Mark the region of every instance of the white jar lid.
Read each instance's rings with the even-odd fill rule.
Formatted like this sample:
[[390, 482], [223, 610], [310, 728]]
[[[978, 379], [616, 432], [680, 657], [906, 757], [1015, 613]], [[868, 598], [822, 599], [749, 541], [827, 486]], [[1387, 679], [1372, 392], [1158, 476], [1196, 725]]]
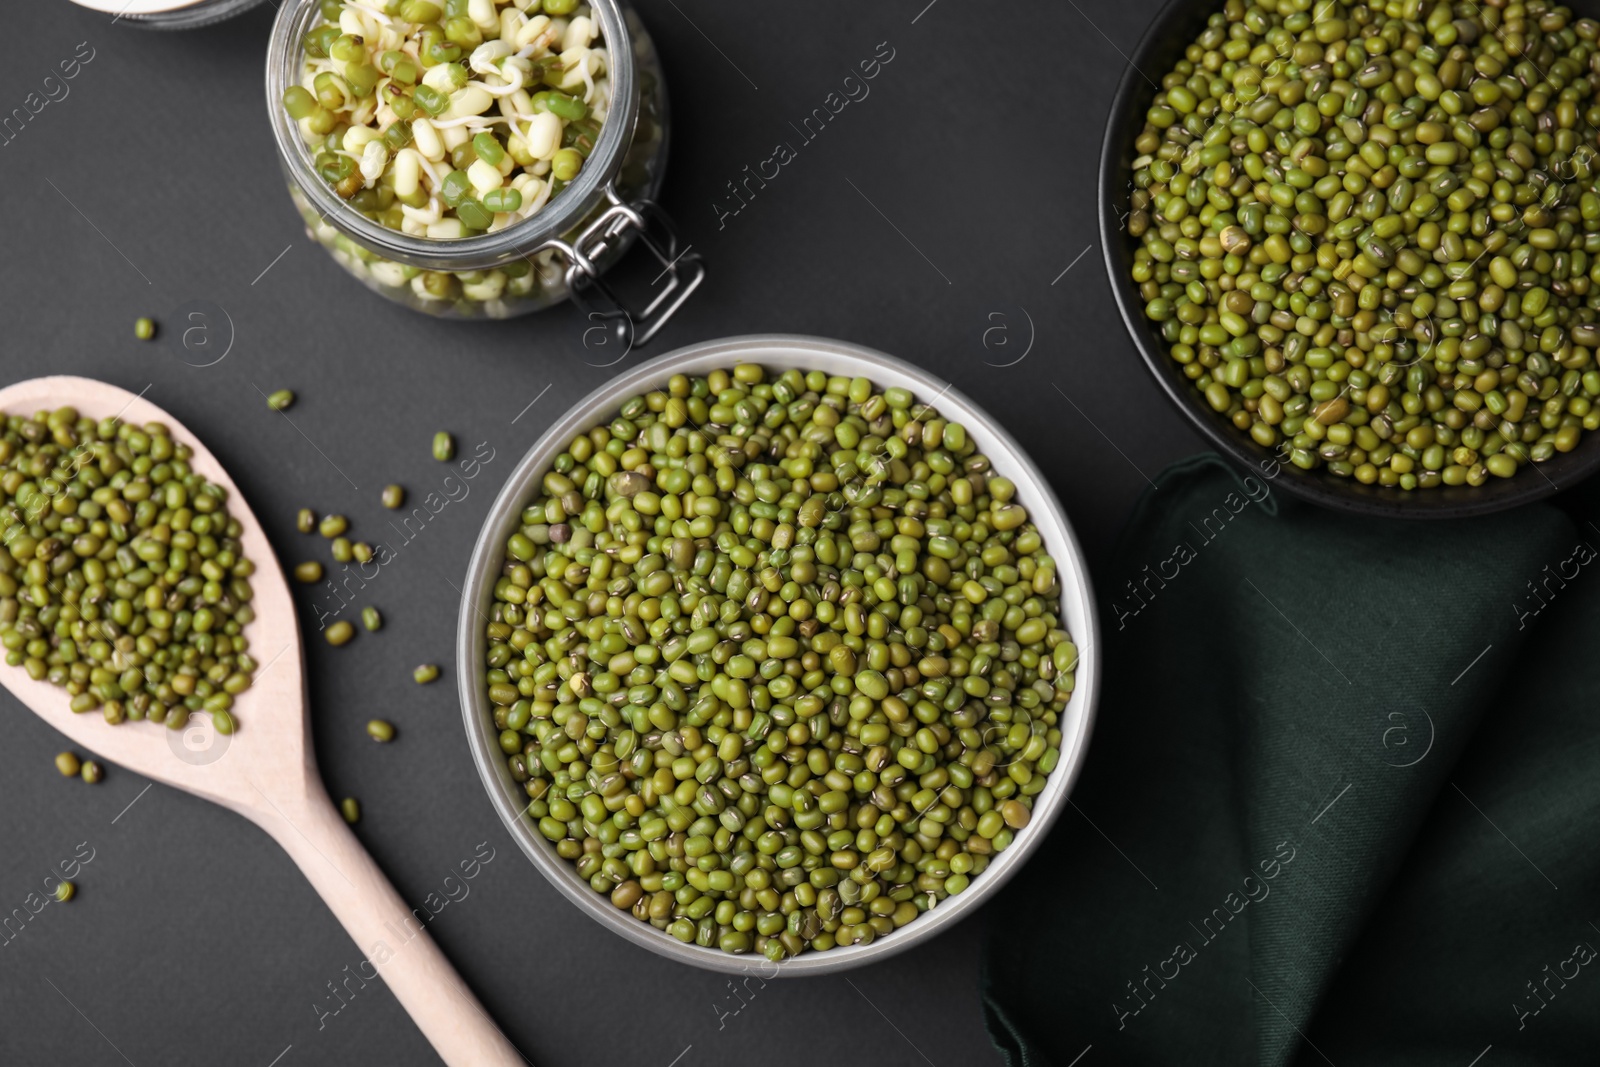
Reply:
[[255, 5], [259, 0], [230, 3], [226, 0], [72, 0], [81, 6], [120, 17], [138, 20], [183, 12], [191, 14], [199, 14], [195, 9], [203, 9], [208, 7], [229, 8], [228, 15]]

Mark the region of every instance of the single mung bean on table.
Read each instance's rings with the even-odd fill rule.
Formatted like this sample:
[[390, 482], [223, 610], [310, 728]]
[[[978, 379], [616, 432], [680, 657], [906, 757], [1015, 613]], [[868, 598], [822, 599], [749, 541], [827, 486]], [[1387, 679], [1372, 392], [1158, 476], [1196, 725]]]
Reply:
[[243, 554], [240, 523], [228, 514], [226, 489], [209, 482], [190, 467], [191, 449], [160, 423], [137, 425], [110, 416], [96, 421], [68, 407], [0, 418], [0, 646], [9, 665], [66, 690], [73, 712], [99, 711], [109, 724], [147, 720], [180, 729], [193, 712], [222, 713], [250, 686], [257, 665], [243, 631], [254, 618], [251, 561]]
[[296, 527], [299, 533], [310, 533], [317, 529], [318, 521], [316, 514], [310, 508], [302, 508], [297, 512]]
[[276, 411], [282, 411], [291, 406], [295, 400], [295, 394], [290, 390], [285, 389], [275, 391], [266, 398], [269, 409]]
[[327, 627], [324, 635], [327, 643], [336, 647], [342, 646], [349, 642], [356, 634], [353, 625], [348, 621], [340, 620]]
[[334, 538], [330, 545], [330, 553], [335, 562], [348, 563], [353, 559], [353, 544], [348, 538], [341, 536]]
[[439, 676], [440, 671], [436, 665], [427, 664], [416, 667], [413, 673], [413, 679], [418, 684], [428, 684], [436, 680]]
[[136, 338], [142, 340], [151, 340], [155, 336], [156, 324], [151, 318], [145, 317], [136, 318], [134, 330]]
[[382, 505], [388, 509], [399, 509], [405, 501], [405, 490], [399, 484], [390, 484], [383, 489], [381, 499]]
[[375, 719], [368, 722], [366, 729], [369, 736], [375, 741], [385, 743], [393, 740], [396, 735], [396, 731], [393, 725], [386, 721]]
[[1074, 689], [1078, 653], [1060, 618], [1057, 568], [1012, 483], [993, 468], [966, 430], [901, 388], [880, 389], [867, 379], [745, 365], [695, 378], [676, 374], [659, 389], [625, 400], [609, 420], [575, 436], [538, 480], [495, 579], [484, 681], [507, 768], [528, 794], [528, 819], [593, 888], [635, 917], [682, 941], [775, 959], [882, 938], [968, 886], [1021, 830], [1062, 751], [1061, 715]]
[[1306, 3], [1253, 5], [1229, 0], [1164, 78], [1135, 141], [1128, 231], [1137, 241], [1132, 269], [1146, 312], [1208, 407], [1295, 467], [1405, 490], [1484, 483], [1575, 449], [1583, 433], [1600, 428], [1600, 285], [1600, 159], [1595, 146], [1600, 24], [1550, 3], [1493, 5]]
[[71, 752], [61, 752], [55, 759], [55, 765], [60, 774], [64, 777], [78, 777], [81, 767], [81, 762], [78, 756]]
[[298, 582], [312, 584], [322, 580], [324, 572], [322, 564], [317, 561], [307, 561], [299, 564], [294, 568], [293, 575]]
[[362, 609], [362, 619], [364, 628], [370, 632], [374, 632], [382, 628], [383, 621], [382, 616], [377, 608], [368, 605]]
[[76, 887], [75, 883], [68, 881], [61, 881], [53, 891], [53, 895], [56, 901], [60, 903], [65, 903], [71, 901], [74, 897], [76, 893]]
[[374, 552], [371, 546], [365, 542], [353, 542], [350, 547], [351, 558], [356, 562], [363, 563], [371, 561], [374, 557]]
[[[104, 777], [104, 769], [96, 760], [87, 760], [82, 763], [79, 774], [82, 780], [88, 784], [98, 784]], [[213, 713], [215, 717], [226, 716], [228, 712], [223, 711]]]
[[359, 822], [361, 817], [361, 809], [358, 800], [352, 797], [348, 797], [341, 800], [340, 808], [342, 816], [347, 823], [353, 825]]
[[445, 431], [440, 431], [433, 437], [432, 448], [433, 458], [438, 461], [446, 462], [452, 459], [454, 455], [455, 445], [452, 435]]
[[318, 525], [318, 529], [322, 536], [330, 540], [338, 538], [348, 529], [348, 520], [342, 515], [332, 514], [323, 517]]

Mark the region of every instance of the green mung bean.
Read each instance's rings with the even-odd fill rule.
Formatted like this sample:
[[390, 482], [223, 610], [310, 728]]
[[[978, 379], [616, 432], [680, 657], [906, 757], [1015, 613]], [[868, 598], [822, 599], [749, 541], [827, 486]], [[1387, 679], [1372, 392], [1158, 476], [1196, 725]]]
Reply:
[[374, 719], [368, 722], [366, 729], [369, 736], [375, 741], [385, 743], [393, 740], [396, 734], [394, 726], [383, 720]]
[[165, 425], [89, 419], [72, 408], [0, 417], [0, 643], [8, 664], [65, 689], [72, 712], [100, 711], [108, 724], [145, 720], [179, 723], [223, 691], [224, 682], [237, 678], [246, 687], [256, 667], [244, 630], [254, 618], [251, 562], [243, 555], [241, 525], [227, 513], [226, 491], [192, 470], [190, 446], [174, 440]]
[[624, 401], [612, 419], [575, 436], [538, 481], [495, 579], [484, 681], [506, 766], [527, 793], [529, 821], [612, 904], [682, 941], [778, 959], [884, 937], [968, 886], [1026, 825], [1063, 744], [1059, 720], [1074, 688], [1077, 653], [1059, 618], [1057, 569], [1012, 482], [995, 473], [965, 430], [900, 388], [878, 391], [870, 381], [745, 364], [697, 378], [675, 375], [660, 389]]
[[365, 563], [371, 561], [374, 557], [374, 552], [370, 545], [365, 542], [355, 542], [351, 544], [350, 553], [353, 560], [359, 563]]
[[312, 533], [317, 527], [317, 517], [311, 509], [303, 508], [298, 511], [296, 521], [296, 527], [299, 533]]
[[353, 544], [348, 538], [340, 536], [334, 538], [330, 545], [330, 553], [335, 562], [348, 563], [353, 559]]
[[353, 638], [355, 633], [353, 625], [347, 621], [341, 620], [330, 625], [326, 630], [324, 635], [327, 642], [336, 647], [346, 644]]
[[104, 771], [101, 765], [95, 760], [87, 760], [82, 763], [79, 774], [84, 783], [97, 784], [104, 778]]
[[427, 664], [416, 667], [413, 672], [413, 679], [418, 684], [428, 684], [436, 680], [440, 673], [438, 666], [431, 664]]
[[390, 509], [399, 509], [405, 501], [405, 490], [399, 484], [390, 484], [383, 489], [381, 501], [384, 507]]
[[267, 404], [270, 409], [276, 411], [285, 410], [295, 402], [295, 395], [291, 390], [283, 389], [274, 392], [267, 397]]
[[440, 431], [435, 434], [432, 443], [432, 453], [434, 460], [446, 462], [452, 459], [454, 455], [455, 445], [452, 435], [445, 431]]
[[302, 583], [311, 584], [321, 581], [324, 573], [322, 564], [317, 561], [308, 561], [298, 564], [294, 569], [293, 574], [296, 580]]
[[361, 817], [361, 806], [355, 797], [345, 797], [340, 804], [341, 814], [347, 823], [353, 825], [359, 822]]
[[1594, 93], [1600, 24], [1546, 2], [1507, 5], [1323, 2], [1255, 5], [1229, 0], [1162, 80], [1135, 142], [1128, 231], [1137, 241], [1131, 273], [1146, 312], [1208, 407], [1295, 466], [1407, 491], [1445, 485], [1481, 485], [1576, 448], [1583, 433], [1600, 427], [1600, 376], [1589, 377], [1600, 342], [1600, 161], [1594, 142], [1600, 107]]
[[322, 536], [330, 540], [338, 538], [348, 529], [348, 521], [344, 516], [335, 514], [326, 516], [319, 522], [318, 529]]
[[140, 317], [136, 319], [134, 330], [136, 338], [142, 340], [151, 340], [155, 336], [156, 326], [154, 320], [148, 317]]
[[60, 903], [66, 903], [73, 899], [76, 893], [76, 884], [70, 881], [60, 881], [53, 892], [54, 899]]
[[71, 752], [61, 752], [55, 759], [55, 765], [61, 775], [65, 777], [77, 777], [82, 766], [79, 757]]
[[378, 609], [372, 606], [365, 606], [362, 611], [362, 619], [365, 629], [371, 632], [381, 629], [383, 622], [382, 617]]

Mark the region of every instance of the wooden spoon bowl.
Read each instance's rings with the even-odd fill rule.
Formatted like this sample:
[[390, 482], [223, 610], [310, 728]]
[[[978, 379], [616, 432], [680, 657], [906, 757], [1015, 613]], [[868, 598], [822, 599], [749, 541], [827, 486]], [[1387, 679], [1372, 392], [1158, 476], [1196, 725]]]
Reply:
[[527, 1062], [496, 1027], [336, 810], [318, 773], [309, 732], [304, 666], [297, 617], [282, 569], [253, 512], [224, 468], [196, 437], [160, 407], [119, 388], [83, 377], [55, 376], [22, 381], [0, 391], [0, 413], [29, 415], [70, 405], [95, 420], [112, 415], [132, 424], [163, 423], [192, 450], [191, 469], [227, 491], [229, 513], [241, 524], [243, 553], [254, 562], [254, 619], [244, 630], [259, 666], [251, 687], [236, 698], [233, 713], [238, 728], [231, 736], [216, 733], [206, 713], [195, 714], [181, 731], [146, 722], [107, 723], [99, 712], [73, 714], [67, 691], [0, 661], [0, 685], [80, 747], [122, 767], [229, 808], [262, 828], [289, 854], [447, 1064], [456, 1067], [523, 1064]]

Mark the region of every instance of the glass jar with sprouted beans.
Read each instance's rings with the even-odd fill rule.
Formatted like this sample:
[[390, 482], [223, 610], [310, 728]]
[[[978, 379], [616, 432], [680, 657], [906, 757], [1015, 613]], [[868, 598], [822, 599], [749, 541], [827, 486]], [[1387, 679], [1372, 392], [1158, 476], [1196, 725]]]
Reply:
[[67, 406], [53, 411], [0, 416], [0, 641], [7, 664], [66, 690], [72, 712], [100, 711], [108, 723], [148, 720], [181, 729], [194, 711], [209, 713], [220, 731], [233, 731], [233, 700], [249, 688], [257, 665], [243, 631], [253, 619], [252, 563], [242, 552], [240, 523], [228, 513], [226, 490], [191, 469], [191, 449], [160, 423], [135, 425], [110, 416], [97, 421]]
[[1600, 373], [1594, 358], [1600, 336], [1600, 160], [1596, 153], [1600, 24], [1550, 3], [1468, 4], [1334, 0], [1228, 0], [1161, 83], [1136, 140], [1128, 231], [1137, 241], [1132, 274], [1145, 308], [1205, 405], [1294, 466], [1403, 490], [1482, 484], [1575, 449], [1584, 431], [1600, 428]]
[[[622, 47], [638, 65], [639, 118], [617, 168], [618, 193], [628, 200], [654, 195], [664, 145], [665, 99], [653, 47], [632, 11], [625, 11], [630, 40], [607, 42], [591, 6], [564, 0], [324, 0], [297, 45], [298, 68], [282, 90], [280, 103], [302, 141], [312, 170], [353, 212], [405, 236], [443, 242], [527, 228], [589, 165], [613, 106], [613, 51]], [[509, 245], [482, 270], [425, 269], [384, 258], [383, 249], [340, 232], [294, 186], [290, 189], [312, 233], [353, 273], [382, 294], [438, 315], [501, 317], [566, 298], [565, 261], [537, 241]]]
[[508, 542], [490, 613], [485, 683], [508, 772], [528, 794], [527, 818], [589, 885], [632, 916], [683, 942], [776, 960], [885, 937], [968, 886], [1025, 825], [1061, 750], [1060, 715], [1072, 694], [1078, 652], [1060, 619], [1057, 567], [1005, 474], [994, 470], [966, 430], [901, 388], [879, 389], [868, 380], [743, 365], [694, 378], [678, 375], [570, 441], [545, 473]]

